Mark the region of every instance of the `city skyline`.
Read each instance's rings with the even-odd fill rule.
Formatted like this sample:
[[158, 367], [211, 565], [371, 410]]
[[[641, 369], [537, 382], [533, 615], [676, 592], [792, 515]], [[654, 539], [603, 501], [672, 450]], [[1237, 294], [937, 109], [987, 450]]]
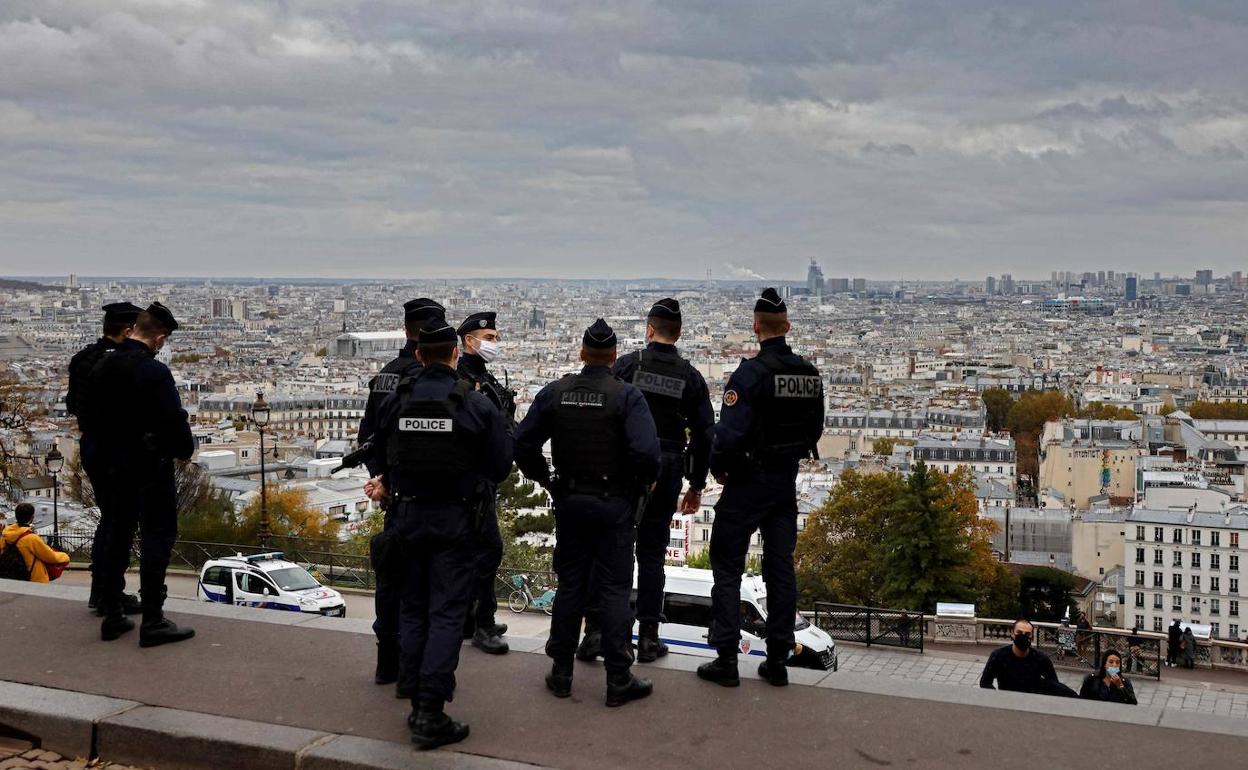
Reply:
[[1031, 3], [976, 0], [950, 5], [789, 0], [759, 9], [740, 3], [609, 2], [591, 7], [523, 0], [508, 4], [356, 2], [161, 4], [132, 0], [65, 3], [13, 0], [0, 11], [0, 260], [6, 272], [403, 278], [683, 276], [790, 278], [815, 255], [829, 276], [937, 278], [1027, 273], [1036, 264], [1106, 263], [1145, 275], [1195, 262], [1226, 274], [1242, 260], [1248, 191], [1248, 8], [1230, 3]]

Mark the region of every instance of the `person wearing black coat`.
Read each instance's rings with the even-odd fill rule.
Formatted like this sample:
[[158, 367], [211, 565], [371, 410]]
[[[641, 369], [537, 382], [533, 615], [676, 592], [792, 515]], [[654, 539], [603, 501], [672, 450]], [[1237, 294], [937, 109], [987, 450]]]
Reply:
[[1172, 624], [1168, 629], [1168, 639], [1166, 665], [1173, 666], [1177, 665], [1180, 648], [1181, 635], [1182, 631], [1179, 620], [1175, 619]]
[[1121, 672], [1121, 657], [1116, 651], [1110, 650], [1104, 653], [1100, 667], [1096, 673], [1087, 675], [1084, 679], [1079, 694], [1080, 698], [1090, 700], [1120, 703], [1127, 705], [1138, 705], [1131, 681]]

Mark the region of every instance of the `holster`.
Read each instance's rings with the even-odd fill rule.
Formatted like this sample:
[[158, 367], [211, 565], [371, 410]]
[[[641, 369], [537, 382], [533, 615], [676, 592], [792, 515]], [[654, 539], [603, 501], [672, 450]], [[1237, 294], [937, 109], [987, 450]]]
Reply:
[[370, 559], [374, 572], [379, 575], [392, 575], [397, 572], [400, 562], [400, 555], [401, 544], [392, 531], [384, 529], [370, 539], [369, 550]]

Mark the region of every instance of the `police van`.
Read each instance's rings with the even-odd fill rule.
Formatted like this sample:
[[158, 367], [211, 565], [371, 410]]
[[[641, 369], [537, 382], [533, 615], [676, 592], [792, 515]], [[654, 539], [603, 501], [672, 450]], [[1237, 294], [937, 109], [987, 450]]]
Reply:
[[[707, 643], [712, 614], [711, 606], [712, 572], [707, 570], [668, 566], [665, 570], [665, 622], [660, 625], [660, 637], [672, 652], [714, 658], [717, 651]], [[765, 624], [767, 615], [766, 588], [761, 576], [747, 575], [742, 577], [740, 602], [741, 628], [740, 653], [761, 658], [766, 657]], [[836, 671], [839, 665], [835, 643], [830, 635], [810, 623], [798, 612], [795, 625], [796, 646], [788, 661], [789, 666]], [[636, 640], [639, 628], [635, 623], [633, 633]]]
[[280, 551], [246, 556], [229, 556], [207, 562], [201, 570], [197, 591], [198, 597], [204, 601], [242, 606], [310, 613], [333, 617], [346, 617], [345, 603], [340, 592], [322, 585], [302, 566], [286, 560]]

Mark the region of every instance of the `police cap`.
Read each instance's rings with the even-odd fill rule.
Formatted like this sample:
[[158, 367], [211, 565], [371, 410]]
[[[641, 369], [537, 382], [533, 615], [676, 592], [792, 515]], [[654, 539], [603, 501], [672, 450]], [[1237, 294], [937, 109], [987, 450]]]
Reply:
[[166, 330], [166, 333], [172, 333], [178, 329], [179, 325], [172, 313], [166, 306], [159, 302], [152, 302], [145, 311]]
[[468, 316], [459, 326], [456, 333], [461, 337], [472, 331], [488, 329], [496, 330], [496, 312], [479, 312]]
[[422, 297], [408, 301], [404, 304], [405, 320], [425, 321], [431, 319], [445, 317], [445, 307], [434, 300]]
[[602, 318], [598, 318], [593, 324], [586, 329], [583, 336], [583, 343], [585, 347], [600, 349], [609, 349], [617, 346], [617, 338], [615, 332]]
[[664, 298], [655, 303], [651, 308], [648, 314], [648, 318], [657, 318], [666, 319], [678, 322], [682, 320], [679, 302], [673, 298]]
[[754, 312], [769, 313], [787, 313], [787, 307], [784, 301], [779, 295], [775, 288], [769, 288], [764, 290], [755, 305]]
[[133, 324], [143, 309], [129, 302], [118, 302], [105, 305], [101, 308], [104, 312], [104, 321], [112, 323], [121, 323], [129, 325]]
[[445, 343], [455, 344], [456, 340], [456, 334], [454, 328], [449, 325], [444, 317], [438, 316], [427, 321], [419, 330], [417, 342], [418, 346]]

